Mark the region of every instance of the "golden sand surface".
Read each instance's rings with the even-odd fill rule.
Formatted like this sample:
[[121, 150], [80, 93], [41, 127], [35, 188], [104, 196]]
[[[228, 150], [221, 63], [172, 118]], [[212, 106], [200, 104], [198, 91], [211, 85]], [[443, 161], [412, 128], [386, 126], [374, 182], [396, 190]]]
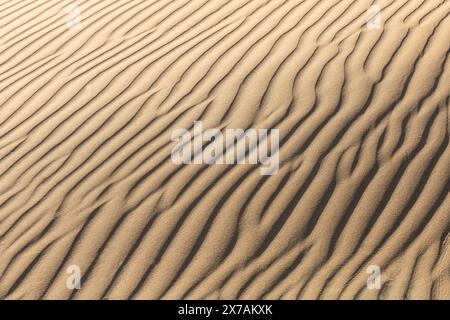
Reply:
[[[450, 299], [450, 128], [450, 0], [0, 0], [0, 299]], [[199, 120], [205, 129], [279, 129], [279, 169], [273, 175], [262, 175], [259, 164], [176, 164], [172, 159], [174, 129], [192, 130]], [[372, 267], [380, 269], [380, 288], [368, 288]], [[80, 289], [68, 286], [74, 269], [80, 271]]]

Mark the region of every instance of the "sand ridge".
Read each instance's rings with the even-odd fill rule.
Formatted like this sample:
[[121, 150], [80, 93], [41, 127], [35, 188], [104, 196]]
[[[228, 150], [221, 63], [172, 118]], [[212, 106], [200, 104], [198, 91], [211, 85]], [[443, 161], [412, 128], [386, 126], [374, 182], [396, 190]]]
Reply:
[[[450, 0], [119, 0], [114, 2], [103, 0], [0, 0], [0, 299], [450, 299], [450, 158], [449, 135], [450, 66], [449, 55]], [[204, 128], [280, 129], [279, 172], [271, 176], [261, 175], [259, 165], [176, 165], [171, 161], [172, 131], [181, 128], [193, 131], [195, 121], [202, 121]], [[368, 266], [381, 267], [381, 290], [367, 290]], [[75, 265], [81, 269], [81, 290], [67, 288], [68, 267]], [[380, 8], [381, 28], [369, 29], [367, 11], [373, 4]]]

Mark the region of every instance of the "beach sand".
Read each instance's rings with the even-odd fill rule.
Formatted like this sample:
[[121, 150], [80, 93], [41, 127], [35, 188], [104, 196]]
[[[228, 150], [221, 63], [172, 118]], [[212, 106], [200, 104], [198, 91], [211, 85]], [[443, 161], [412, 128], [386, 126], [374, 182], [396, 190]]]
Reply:
[[[0, 299], [450, 299], [450, 152], [449, 141], [450, 59], [450, 0], [0, 0]], [[175, 164], [170, 155], [177, 142], [171, 137], [177, 128], [192, 131], [195, 122], [202, 121], [203, 128], [279, 130], [279, 169], [273, 175], [261, 175], [260, 164]]]

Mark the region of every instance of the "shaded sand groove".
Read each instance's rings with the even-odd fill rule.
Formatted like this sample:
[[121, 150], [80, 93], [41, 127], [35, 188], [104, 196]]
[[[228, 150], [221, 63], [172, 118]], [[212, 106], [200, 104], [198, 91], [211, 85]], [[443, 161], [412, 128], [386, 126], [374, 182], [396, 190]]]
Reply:
[[[450, 63], [449, 58], [450, 0], [135, 0], [69, 0], [35, 1], [1, 0], [0, 5], [0, 299], [10, 299], [450, 299], [450, 158], [449, 137]], [[176, 165], [171, 161], [172, 133], [177, 128], [193, 129], [194, 121], [202, 121], [205, 128], [280, 128], [280, 169], [274, 176], [262, 176], [256, 165]], [[368, 265], [380, 265], [383, 285], [379, 291], [366, 289]], [[67, 268], [75, 264], [82, 270], [81, 291], [66, 288]], [[381, 29], [367, 28], [367, 10], [372, 4], [381, 8]], [[68, 27], [67, 8], [76, 4], [80, 9], [81, 25]]]

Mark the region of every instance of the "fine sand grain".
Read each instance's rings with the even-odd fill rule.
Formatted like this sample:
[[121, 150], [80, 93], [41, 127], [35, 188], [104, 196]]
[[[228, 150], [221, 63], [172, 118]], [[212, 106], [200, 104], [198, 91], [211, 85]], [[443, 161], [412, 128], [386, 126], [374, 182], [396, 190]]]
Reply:
[[[450, 299], [450, 126], [450, 0], [0, 0], [0, 299]], [[261, 175], [260, 164], [208, 164], [176, 165], [171, 158], [174, 129], [192, 129], [196, 120], [206, 128], [279, 129], [279, 170], [275, 175]], [[67, 283], [74, 266], [81, 271], [81, 290], [73, 290]], [[367, 284], [373, 266], [381, 271], [381, 288], [369, 289]], [[381, 10], [378, 21], [367, 14], [373, 4]]]

